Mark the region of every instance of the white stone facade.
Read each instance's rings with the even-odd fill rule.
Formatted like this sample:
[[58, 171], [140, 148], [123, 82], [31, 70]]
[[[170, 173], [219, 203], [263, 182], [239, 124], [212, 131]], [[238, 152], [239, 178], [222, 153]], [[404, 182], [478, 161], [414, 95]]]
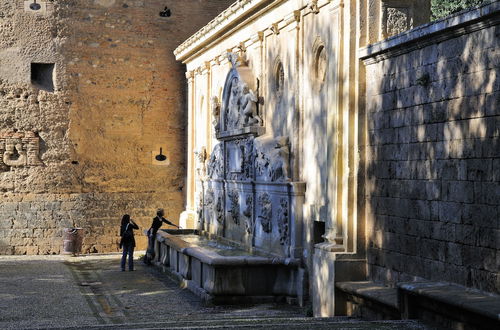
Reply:
[[[239, 152], [245, 147], [224, 145], [220, 151], [220, 141], [227, 141], [225, 131], [234, 137], [236, 127], [243, 134], [255, 135], [255, 151], [259, 154], [259, 140], [271, 140], [276, 145], [285, 145], [287, 149], [281, 149], [281, 171], [286, 173], [284, 182], [306, 185], [304, 195], [298, 199], [301, 205], [288, 208], [295, 222], [289, 222], [291, 232], [295, 231], [293, 251], [285, 255], [302, 259], [310, 279], [310, 293], [316, 316], [334, 315], [334, 285], [337, 263], [354, 277], [363, 276], [364, 270], [359, 266], [363, 256], [358, 246], [364, 246], [364, 199], [359, 197], [363, 190], [358, 183], [360, 163], [364, 158], [359, 142], [364, 140], [365, 121], [359, 118], [365, 107], [358, 97], [364, 93], [364, 73], [357, 58], [357, 49], [392, 33], [423, 23], [429, 15], [428, 4], [418, 11], [414, 10], [414, 1], [289, 0], [285, 1], [247, 0], [237, 2], [177, 48], [175, 54], [178, 60], [186, 64], [188, 83], [188, 167], [186, 212], [181, 216], [182, 225], [195, 228], [206, 214], [199, 212], [206, 204], [207, 181], [214, 191], [218, 189], [212, 179], [214, 171], [225, 171], [232, 166], [235, 172], [244, 172], [238, 166], [248, 161]], [[251, 101], [240, 101], [238, 111], [249, 114], [240, 118], [227, 118], [231, 100], [229, 94], [228, 75], [236, 65], [246, 89], [243, 93]], [[249, 202], [236, 195], [225, 198], [239, 204], [239, 210], [232, 210], [228, 203], [220, 206], [221, 212], [225, 209], [229, 214], [242, 213]], [[219, 157], [231, 159], [232, 165], [225, 163], [221, 169], [213, 165], [213, 160]], [[265, 209], [266, 197], [255, 195], [253, 201]], [[209, 193], [210, 203], [218, 203], [217, 193]], [[279, 198], [268, 202], [276, 209], [282, 204]], [[252, 182], [257, 186], [265, 180], [256, 176]], [[246, 113], [241, 103], [250, 102]], [[225, 237], [224, 231], [208, 230]], [[286, 139], [285, 144], [276, 141]], [[349, 261], [342, 262], [346, 255]]]

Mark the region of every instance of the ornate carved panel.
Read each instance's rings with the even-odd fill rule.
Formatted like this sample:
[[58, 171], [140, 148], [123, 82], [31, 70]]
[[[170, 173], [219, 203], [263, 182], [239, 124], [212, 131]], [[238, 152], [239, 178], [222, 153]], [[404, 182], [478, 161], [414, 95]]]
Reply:
[[252, 195], [248, 195], [245, 200], [246, 204], [242, 214], [243, 214], [245, 221], [245, 227], [248, 234], [252, 234], [254, 230], [253, 208], [253, 197]]
[[211, 155], [207, 165], [207, 173], [209, 178], [214, 179], [223, 179], [224, 173], [223, 144], [219, 142], [214, 148]]
[[284, 182], [290, 180], [289, 155], [289, 143], [288, 138], [282, 137], [271, 139], [255, 139], [256, 143], [255, 147], [256, 153], [255, 165], [256, 169], [256, 176], [257, 180], [273, 182]]
[[289, 243], [289, 210], [288, 199], [286, 198], [281, 198], [280, 200], [280, 204], [277, 212], [278, 228], [280, 236], [280, 244], [283, 245], [288, 245]]
[[233, 53], [228, 53], [228, 57], [233, 66], [228, 75], [224, 87], [222, 103], [222, 131], [231, 131], [241, 129], [245, 127], [256, 126], [262, 125], [262, 120], [258, 113], [259, 96], [258, 95], [258, 83], [251, 73], [250, 68], [239, 68], [242, 61], [241, 57]]
[[232, 180], [247, 181], [253, 179], [253, 172], [255, 155], [253, 145], [253, 137], [243, 139], [230, 141], [226, 142], [226, 166], [227, 170], [226, 179]]
[[232, 220], [235, 224], [239, 224], [240, 222], [240, 203], [239, 192], [236, 190], [229, 190], [228, 193], [228, 197], [230, 204], [229, 210], [228, 211], [231, 215]]
[[260, 220], [261, 225], [264, 232], [268, 233], [272, 232], [272, 202], [269, 194], [267, 193], [263, 193], [258, 196], [259, 213], [258, 217]]
[[382, 0], [382, 23], [381, 30], [382, 38], [387, 38], [391, 36], [399, 34], [413, 28], [414, 3], [407, 0]]

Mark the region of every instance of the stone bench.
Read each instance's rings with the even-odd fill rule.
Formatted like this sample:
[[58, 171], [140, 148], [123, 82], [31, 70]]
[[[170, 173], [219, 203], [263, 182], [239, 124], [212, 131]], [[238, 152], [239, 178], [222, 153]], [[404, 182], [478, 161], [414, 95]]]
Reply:
[[415, 283], [403, 283], [399, 284], [398, 293], [398, 300], [403, 319], [417, 318], [432, 321], [453, 329], [500, 329], [500, 295], [488, 294], [477, 290], [446, 282], [419, 282]]
[[338, 295], [342, 302], [342, 306], [337, 307], [338, 312], [346, 315], [370, 320], [391, 319], [400, 319], [400, 313], [397, 298], [398, 300], [397, 288], [391, 288], [369, 281], [357, 281], [355, 282], [338, 282], [335, 287], [340, 291]]
[[361, 282], [340, 282], [336, 284], [341, 303], [337, 308], [339, 312], [347, 315], [369, 319], [421, 319], [450, 329], [500, 329], [500, 296], [483, 292], [447, 282], [421, 282], [399, 283], [397, 288], [391, 288], [369, 281]]

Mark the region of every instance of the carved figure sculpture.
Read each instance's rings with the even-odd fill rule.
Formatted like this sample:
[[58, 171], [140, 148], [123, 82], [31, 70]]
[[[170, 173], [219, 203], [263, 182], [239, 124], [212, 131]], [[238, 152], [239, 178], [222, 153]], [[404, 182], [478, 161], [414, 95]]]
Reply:
[[196, 169], [199, 176], [204, 177], [206, 174], [206, 164], [207, 154], [205, 146], [204, 148], [203, 146], [200, 150], [195, 152], [195, 154], [197, 161]]
[[217, 135], [220, 131], [220, 108], [221, 106], [217, 96], [213, 96], [211, 100], [212, 116], [213, 118], [212, 123], [214, 130], [214, 131]]
[[214, 211], [215, 217], [218, 223], [222, 224], [224, 219], [224, 215], [223, 200], [221, 196], [219, 196], [218, 198], [217, 196], [217, 201], [215, 205], [214, 206]]
[[280, 181], [290, 181], [289, 150], [288, 137], [277, 137], [279, 138], [262, 140], [256, 146], [256, 158], [255, 162], [256, 166], [256, 172], [257, 176], [267, 181], [277, 182]]
[[257, 112], [258, 95], [257, 95], [250, 89], [246, 83], [243, 83], [241, 87], [242, 92], [241, 93], [240, 105], [244, 118], [244, 126], [251, 126], [256, 124], [260, 125], [262, 124], [262, 120], [259, 116]]
[[229, 100], [228, 102], [226, 116], [226, 129], [228, 130], [233, 129], [238, 127], [240, 123], [240, 105], [241, 91], [239, 79], [236, 77], [234, 77], [231, 83]]
[[223, 174], [223, 159], [222, 144], [218, 143], [214, 148], [210, 157], [207, 167], [207, 172], [208, 176], [212, 179], [215, 179], [222, 178]]
[[253, 217], [253, 196], [249, 195], [248, 195], [246, 199], [246, 206], [242, 214], [244, 214], [243, 215], [245, 219], [245, 225], [247, 233], [249, 234], [253, 233], [254, 226]]
[[269, 233], [272, 231], [272, 206], [271, 199], [268, 193], [263, 193], [258, 197], [258, 201], [260, 208], [260, 213], [258, 217], [259, 218], [264, 232]]
[[289, 219], [288, 202], [287, 198], [281, 198], [280, 201], [280, 206], [278, 210], [278, 228], [280, 236], [280, 244], [282, 245], [286, 245], [288, 244], [289, 230]]
[[289, 151], [288, 138], [284, 137], [276, 138], [276, 143], [275, 147], [276, 151], [276, 156], [272, 164], [271, 171], [271, 175], [272, 181], [276, 181], [282, 178], [286, 181], [290, 181], [289, 157]]
[[237, 190], [230, 190], [228, 193], [228, 197], [231, 203], [231, 206], [229, 210], [229, 213], [231, 213], [231, 217], [234, 223], [238, 225], [239, 225], [240, 221], [240, 211], [239, 198], [239, 194]]

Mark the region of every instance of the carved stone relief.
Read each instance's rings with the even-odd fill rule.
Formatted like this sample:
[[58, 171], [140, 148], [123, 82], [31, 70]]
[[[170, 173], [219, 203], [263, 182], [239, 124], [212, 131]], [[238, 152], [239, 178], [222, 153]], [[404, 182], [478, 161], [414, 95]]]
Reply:
[[218, 134], [220, 131], [220, 108], [221, 106], [217, 96], [213, 96], [211, 100], [212, 118], [212, 123], [214, 130], [215, 134]]
[[309, 8], [313, 13], [318, 14], [320, 10], [319, 11], [318, 0], [311, 0], [309, 4]]
[[224, 174], [224, 165], [223, 152], [222, 147], [223, 149], [223, 144], [219, 143], [214, 148], [211, 155], [207, 165], [207, 172], [208, 176], [212, 179], [222, 179]]
[[231, 212], [231, 217], [234, 223], [239, 225], [240, 221], [240, 209], [239, 192], [236, 190], [231, 190], [229, 191], [228, 192], [228, 196], [230, 203], [230, 207], [228, 211], [230, 214]]
[[258, 81], [255, 85], [257, 90], [250, 89], [249, 84], [254, 82], [245, 82], [240, 76], [238, 67], [243, 60], [234, 53], [228, 53], [228, 60], [232, 63], [233, 68], [228, 75], [224, 88], [222, 106], [224, 131], [229, 131], [246, 127], [258, 125], [262, 125], [262, 120], [258, 113], [259, 96], [258, 93]]
[[382, 38], [387, 38], [391, 36], [399, 34], [413, 28], [413, 18], [415, 9], [414, 4], [408, 1], [400, 0], [382, 0], [382, 22], [381, 30]]
[[253, 196], [249, 194], [246, 198], [246, 206], [242, 213], [244, 217], [245, 221], [245, 227], [248, 234], [252, 234], [254, 230], [253, 209]]
[[200, 177], [204, 177], [206, 174], [206, 163], [207, 155], [206, 148], [202, 147], [200, 150], [195, 152], [196, 160], [197, 160], [196, 164], [196, 168], [197, 172]]
[[234, 140], [227, 143], [226, 168], [228, 169], [227, 178], [231, 180], [242, 180], [246, 181], [253, 178], [253, 167], [254, 159], [253, 138], [245, 138], [247, 139]]
[[277, 212], [278, 213], [277, 218], [278, 216], [278, 226], [280, 237], [280, 244], [283, 245], [288, 245], [289, 243], [289, 213], [288, 202], [287, 198], [281, 198], [280, 201], [280, 205]]
[[203, 220], [204, 201], [203, 195], [204, 194], [200, 193], [198, 195], [198, 203], [197, 208], [198, 222], [202, 222]]
[[0, 135], [0, 170], [7, 170], [11, 167], [21, 167], [38, 166], [43, 165], [39, 157], [40, 147], [40, 139], [35, 132], [2, 132]]
[[285, 77], [284, 76], [284, 70], [282, 62], [278, 59], [276, 62], [275, 66], [274, 75], [274, 88], [277, 99], [281, 99], [283, 95]]
[[403, 32], [407, 30], [408, 28], [409, 8], [387, 8], [387, 23], [386, 32], [387, 36], [392, 36]]
[[223, 197], [218, 195], [217, 200], [214, 206], [214, 214], [216, 219], [219, 224], [223, 224], [224, 222], [224, 214]]
[[272, 204], [270, 196], [268, 193], [263, 193], [258, 196], [258, 204], [260, 208], [260, 213], [258, 217], [259, 218], [264, 232], [269, 233], [272, 231]]
[[284, 137], [279, 137], [274, 139], [260, 140], [259, 146], [256, 145], [256, 158], [255, 162], [257, 178], [261, 180], [275, 182], [289, 181], [290, 177], [289, 158], [290, 158], [289, 143], [288, 138]]

